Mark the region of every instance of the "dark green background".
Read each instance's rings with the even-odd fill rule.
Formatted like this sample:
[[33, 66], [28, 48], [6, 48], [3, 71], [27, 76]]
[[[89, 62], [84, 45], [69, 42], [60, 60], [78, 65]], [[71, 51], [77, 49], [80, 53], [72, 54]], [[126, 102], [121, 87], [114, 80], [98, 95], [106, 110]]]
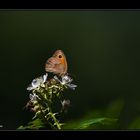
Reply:
[[22, 109], [28, 100], [29, 93], [25, 89], [32, 80], [32, 79], [45, 73], [44, 66], [46, 60], [58, 49], [62, 49], [66, 55], [69, 67], [68, 72], [73, 75], [74, 81], [72, 82], [78, 85], [78, 87], [74, 92], [70, 90], [66, 94], [70, 97], [72, 104], [68, 118], [73, 119], [81, 116], [91, 109], [97, 109], [104, 108], [112, 101], [116, 99], [123, 99], [124, 105], [120, 118], [120, 129], [126, 129], [128, 125], [136, 116], [140, 116], [140, 74], [139, 76], [140, 68], [140, 11], [62, 11], [49, 11], [0, 11], [0, 124], [3, 125], [3, 129], [15, 129], [21, 125], [30, 121], [33, 115], [29, 112]]

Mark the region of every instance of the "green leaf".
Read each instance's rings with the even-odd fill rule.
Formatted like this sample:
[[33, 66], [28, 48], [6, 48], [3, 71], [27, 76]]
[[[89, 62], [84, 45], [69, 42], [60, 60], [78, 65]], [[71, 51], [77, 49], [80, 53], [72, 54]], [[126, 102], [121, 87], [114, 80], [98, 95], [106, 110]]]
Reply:
[[28, 127], [26, 126], [21, 126], [16, 129], [20, 130], [24, 130]]
[[106, 109], [94, 110], [89, 110], [89, 113], [85, 114], [82, 118], [79, 118], [79, 120], [75, 120], [68, 122], [66, 122], [66, 125], [61, 129], [114, 129], [119, 128], [119, 123], [118, 118], [123, 107], [123, 100], [119, 99], [120, 100], [116, 100], [110, 103], [109, 105]]
[[82, 120], [78, 122], [77, 121], [66, 123], [66, 125], [62, 128], [65, 129], [93, 129], [95, 125], [99, 124], [102, 125], [111, 125], [117, 122], [117, 119], [111, 118], [91, 118], [93, 119], [83, 120]]
[[82, 122], [75, 128], [73, 129], [87, 129], [93, 125], [99, 123], [103, 125], [108, 125], [117, 120], [118, 119], [106, 118], [93, 118], [95, 119], [85, 120], [87, 121]]
[[21, 126], [18, 128], [19, 130], [32, 129], [39, 129], [45, 127], [44, 123], [39, 119], [36, 119], [32, 121], [27, 124], [27, 126]]

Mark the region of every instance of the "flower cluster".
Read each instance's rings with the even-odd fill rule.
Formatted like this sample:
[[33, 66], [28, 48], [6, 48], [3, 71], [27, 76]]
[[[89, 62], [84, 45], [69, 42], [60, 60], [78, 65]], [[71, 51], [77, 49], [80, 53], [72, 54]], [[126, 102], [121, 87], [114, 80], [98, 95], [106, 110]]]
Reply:
[[[26, 107], [30, 109], [31, 111], [35, 112], [33, 119], [39, 118], [45, 125], [46, 126], [51, 126], [52, 129], [61, 129], [62, 125], [63, 125], [57, 117], [58, 116], [60, 116], [62, 112], [64, 112], [70, 105], [70, 100], [63, 99], [64, 96], [63, 91], [68, 88], [72, 89], [73, 91], [78, 86], [71, 83], [74, 80], [69, 76], [67, 74], [63, 76], [59, 77], [55, 75], [52, 79], [48, 79], [48, 73], [46, 73], [46, 74], [37, 78], [33, 80], [27, 89], [27, 90], [32, 93], [29, 94], [30, 101], [27, 103]], [[61, 108], [58, 112], [54, 112], [53, 110], [54, 106], [54, 101], [55, 103], [56, 99], [60, 99], [59, 100], [61, 104]]]

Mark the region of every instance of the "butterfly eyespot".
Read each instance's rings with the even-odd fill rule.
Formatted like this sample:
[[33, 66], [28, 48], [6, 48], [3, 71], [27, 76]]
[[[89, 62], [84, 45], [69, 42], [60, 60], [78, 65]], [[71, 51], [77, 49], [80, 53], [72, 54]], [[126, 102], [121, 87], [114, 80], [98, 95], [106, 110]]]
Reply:
[[60, 58], [62, 58], [62, 55], [57, 56]]

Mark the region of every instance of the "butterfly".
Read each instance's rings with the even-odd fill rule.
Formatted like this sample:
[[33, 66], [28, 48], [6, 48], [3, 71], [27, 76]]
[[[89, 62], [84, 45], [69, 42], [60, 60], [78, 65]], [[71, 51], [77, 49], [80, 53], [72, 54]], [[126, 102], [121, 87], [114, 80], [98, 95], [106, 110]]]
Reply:
[[57, 74], [59, 76], [65, 76], [63, 75], [67, 74], [67, 68], [68, 70], [67, 62], [66, 58], [62, 50], [59, 50], [55, 51], [55, 53], [51, 56], [53, 57], [51, 57], [46, 61], [45, 68], [46, 72], [52, 72], [53, 74]]

